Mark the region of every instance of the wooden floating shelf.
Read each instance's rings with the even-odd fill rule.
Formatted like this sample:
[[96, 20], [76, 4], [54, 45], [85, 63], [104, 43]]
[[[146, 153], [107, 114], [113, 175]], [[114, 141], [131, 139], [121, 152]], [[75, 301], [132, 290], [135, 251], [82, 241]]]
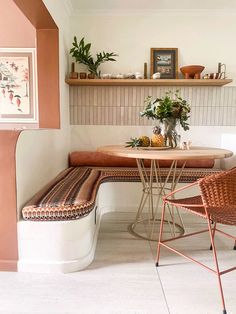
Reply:
[[222, 86], [231, 83], [233, 79], [155, 79], [157, 80], [151, 79], [65, 79], [66, 83], [72, 86]]

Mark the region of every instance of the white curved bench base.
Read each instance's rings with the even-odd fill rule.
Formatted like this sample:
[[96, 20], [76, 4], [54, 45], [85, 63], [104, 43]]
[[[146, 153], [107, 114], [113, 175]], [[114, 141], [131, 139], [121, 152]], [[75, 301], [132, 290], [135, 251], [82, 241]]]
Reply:
[[95, 209], [89, 215], [79, 220], [65, 221], [36, 222], [30, 221], [22, 221], [18, 222], [18, 234], [19, 252], [18, 271], [23, 272], [61, 273], [65, 273], [77, 271], [84, 269], [93, 261], [95, 253], [100, 221], [99, 214], [95, 225]]
[[[130, 210], [131, 203], [134, 211], [136, 209], [140, 199], [140, 192], [141, 184], [136, 182], [107, 182], [100, 185], [96, 200], [96, 205], [92, 211], [88, 216], [77, 220], [63, 221], [26, 221], [22, 220], [18, 222], [18, 248], [19, 252], [18, 271], [21, 272], [58, 273], [67, 273], [77, 271], [84, 269], [92, 262], [94, 258], [101, 217], [106, 212], [117, 210], [117, 207], [122, 210]], [[96, 215], [96, 225], [95, 222], [95, 213]]]
[[[94, 260], [95, 251], [102, 214], [112, 211], [136, 211], [139, 204], [141, 195], [140, 192], [142, 188], [141, 183], [137, 182], [108, 182], [100, 185], [96, 200], [96, 206], [88, 216], [77, 220], [63, 221], [43, 221], [39, 222], [35, 221], [18, 221], [18, 245], [19, 251], [18, 272], [24, 272], [53, 273], [66, 273], [78, 271], [87, 267]], [[96, 216], [96, 224], [95, 221], [95, 214]]]

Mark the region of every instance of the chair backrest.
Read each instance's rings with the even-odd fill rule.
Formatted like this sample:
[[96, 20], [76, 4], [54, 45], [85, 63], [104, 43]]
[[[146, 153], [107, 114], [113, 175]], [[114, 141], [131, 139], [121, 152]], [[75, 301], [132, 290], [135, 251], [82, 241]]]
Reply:
[[225, 205], [236, 205], [236, 168], [233, 169], [219, 173], [219, 174], [208, 176], [198, 181], [201, 192], [203, 203], [206, 207], [216, 206], [217, 207]]

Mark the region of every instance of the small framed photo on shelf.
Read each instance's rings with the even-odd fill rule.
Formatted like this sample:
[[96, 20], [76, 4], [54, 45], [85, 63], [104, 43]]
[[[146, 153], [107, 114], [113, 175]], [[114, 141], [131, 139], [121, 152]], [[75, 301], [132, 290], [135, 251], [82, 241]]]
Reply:
[[151, 79], [153, 74], [159, 72], [160, 74], [160, 78], [163, 79], [176, 79], [178, 76], [178, 48], [151, 48], [151, 66], [150, 73]]

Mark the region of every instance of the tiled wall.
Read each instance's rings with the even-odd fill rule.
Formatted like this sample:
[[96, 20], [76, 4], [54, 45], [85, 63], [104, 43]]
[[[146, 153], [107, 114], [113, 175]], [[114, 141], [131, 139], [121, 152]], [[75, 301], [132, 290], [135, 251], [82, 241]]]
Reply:
[[168, 87], [112, 86], [70, 86], [70, 124], [75, 125], [150, 125], [153, 122], [139, 116], [144, 107], [144, 99], [148, 96], [159, 97], [165, 94], [166, 91], [180, 89], [181, 96], [191, 104], [191, 110], [190, 125], [215, 126], [236, 126], [236, 87], [172, 87]]

